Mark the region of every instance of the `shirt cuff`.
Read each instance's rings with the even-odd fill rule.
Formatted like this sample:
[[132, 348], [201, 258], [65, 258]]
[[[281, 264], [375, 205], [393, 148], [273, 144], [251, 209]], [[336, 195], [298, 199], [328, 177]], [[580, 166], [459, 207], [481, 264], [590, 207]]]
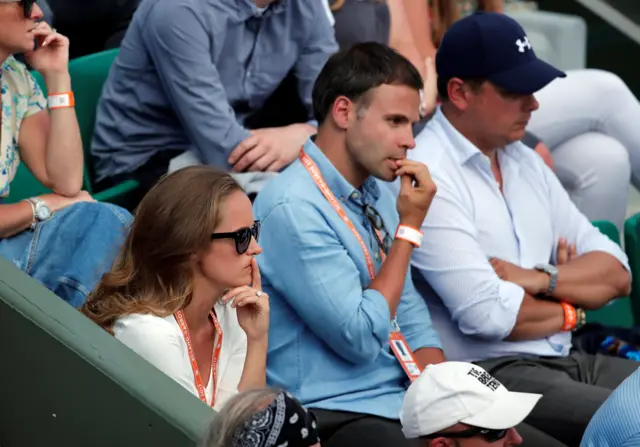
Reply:
[[524, 289], [520, 286], [514, 283], [506, 281], [501, 281], [499, 287], [499, 293], [501, 305], [499, 311], [491, 313], [491, 319], [498, 329], [496, 332], [500, 333], [500, 339], [504, 339], [513, 331], [521, 308], [525, 293]]
[[389, 340], [391, 325], [391, 317], [388, 303], [382, 294], [376, 290], [372, 289], [368, 289], [363, 292], [362, 310], [369, 319], [371, 326], [371, 330], [374, 336], [382, 347]]
[[424, 333], [417, 337], [405, 337], [407, 340], [407, 342], [412, 351], [416, 351], [423, 348], [428, 348], [443, 349], [441, 343], [439, 336], [435, 330], [432, 325]]
[[482, 296], [477, 304], [469, 303], [469, 310], [461, 311], [461, 315], [454, 313], [454, 320], [463, 334], [487, 341], [502, 341], [510, 334], [515, 326], [525, 293], [523, 288], [513, 283], [506, 281], [500, 281], [496, 287], [492, 286], [489, 296]]

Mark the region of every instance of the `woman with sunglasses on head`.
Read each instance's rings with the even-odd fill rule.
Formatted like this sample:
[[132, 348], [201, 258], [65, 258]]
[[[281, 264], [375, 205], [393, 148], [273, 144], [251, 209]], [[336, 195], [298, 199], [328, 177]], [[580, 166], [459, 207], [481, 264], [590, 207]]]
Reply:
[[262, 292], [260, 275], [255, 258], [262, 251], [257, 241], [259, 234], [259, 222], [255, 222], [250, 201], [242, 189], [230, 175], [207, 166], [194, 166], [177, 171], [161, 179], [146, 195], [140, 203], [129, 235], [112, 270], [105, 275], [82, 309], [83, 313], [207, 404], [218, 410], [236, 392], [265, 386], [265, 375], [269, 312], [268, 296]]
[[[82, 141], [74, 108], [74, 99], [68, 67], [69, 40], [41, 21], [43, 13], [35, 0], [0, 0], [0, 88], [1, 96], [0, 161], [0, 256], [6, 258], [73, 306], [80, 306], [103, 272], [108, 268], [124, 236], [124, 230], [131, 218], [128, 212], [112, 205], [96, 203], [86, 191], [82, 191], [84, 168]], [[37, 180], [53, 192], [14, 203], [2, 203], [7, 197], [11, 202], [10, 189], [21, 161]], [[13, 54], [24, 54], [25, 61], [45, 80], [48, 95], [47, 99], [25, 65], [15, 59]]]

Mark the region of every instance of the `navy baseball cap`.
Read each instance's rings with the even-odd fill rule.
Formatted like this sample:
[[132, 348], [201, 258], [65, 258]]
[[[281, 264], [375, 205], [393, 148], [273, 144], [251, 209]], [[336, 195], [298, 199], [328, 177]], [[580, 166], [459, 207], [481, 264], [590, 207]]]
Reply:
[[454, 23], [444, 35], [436, 55], [436, 70], [439, 77], [446, 78], [485, 78], [509, 92], [523, 94], [533, 94], [557, 78], [567, 76], [564, 72], [537, 58], [530, 42], [523, 28], [513, 19], [503, 14], [483, 12], [477, 12]]

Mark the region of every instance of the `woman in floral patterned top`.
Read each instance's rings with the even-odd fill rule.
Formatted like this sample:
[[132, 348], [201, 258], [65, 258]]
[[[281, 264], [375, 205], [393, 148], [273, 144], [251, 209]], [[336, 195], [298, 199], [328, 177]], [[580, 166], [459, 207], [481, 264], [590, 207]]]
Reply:
[[[117, 244], [130, 217], [126, 211], [107, 205], [97, 204], [86, 191], [81, 191], [84, 167], [82, 142], [73, 104], [70, 76], [68, 70], [68, 39], [52, 30], [45, 22], [40, 22], [42, 11], [34, 0], [0, 0], [0, 86], [2, 106], [0, 133], [0, 200], [9, 195], [11, 184], [22, 161], [38, 180], [54, 192], [12, 204], [0, 204], [0, 255], [7, 258], [74, 305], [82, 304], [84, 297], [99, 275], [99, 263], [110, 263], [110, 252], [118, 250]], [[44, 77], [49, 96], [48, 100], [26, 67], [11, 55], [24, 52], [26, 61]], [[91, 253], [88, 257], [82, 251]]]

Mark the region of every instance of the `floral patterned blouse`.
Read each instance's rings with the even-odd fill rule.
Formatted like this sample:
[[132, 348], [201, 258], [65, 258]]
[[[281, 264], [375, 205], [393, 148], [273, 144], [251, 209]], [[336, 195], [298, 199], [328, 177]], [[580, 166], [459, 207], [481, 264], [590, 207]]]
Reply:
[[10, 55], [0, 67], [0, 89], [2, 97], [2, 110], [0, 134], [0, 198], [8, 196], [10, 189], [10, 183], [13, 179], [20, 163], [20, 157], [18, 144], [20, 127], [24, 119], [45, 109], [46, 105], [46, 100], [42, 91], [37, 83], [24, 65]]

